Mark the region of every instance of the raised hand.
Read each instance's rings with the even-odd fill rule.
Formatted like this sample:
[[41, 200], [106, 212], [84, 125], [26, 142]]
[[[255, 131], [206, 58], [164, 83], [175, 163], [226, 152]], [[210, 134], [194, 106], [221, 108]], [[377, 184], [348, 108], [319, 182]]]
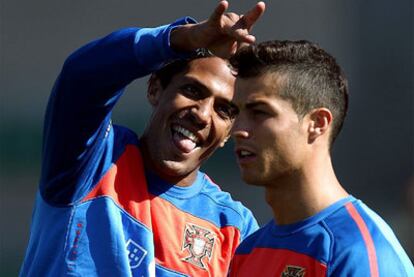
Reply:
[[249, 44], [255, 42], [255, 37], [249, 33], [255, 23], [261, 16], [265, 10], [265, 6], [264, 2], [259, 2], [251, 9], [243, 15], [239, 15], [235, 13], [226, 13], [229, 5], [227, 1], [221, 1], [208, 19], [199, 23], [180, 26], [174, 30], [171, 36], [171, 42], [173, 49], [180, 51], [190, 51], [199, 48], [207, 48], [216, 55], [222, 57], [226, 58], [234, 54], [239, 46], [245, 43]]

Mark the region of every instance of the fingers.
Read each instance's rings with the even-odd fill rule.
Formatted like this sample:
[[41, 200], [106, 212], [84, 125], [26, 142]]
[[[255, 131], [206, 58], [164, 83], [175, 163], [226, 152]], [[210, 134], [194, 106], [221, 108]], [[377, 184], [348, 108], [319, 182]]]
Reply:
[[228, 54], [234, 54], [238, 48], [254, 43], [257, 39], [249, 33], [252, 27], [262, 15], [265, 10], [265, 6], [264, 2], [259, 2], [244, 15], [241, 16], [238, 14], [230, 12], [226, 12], [229, 6], [228, 1], [220, 1], [208, 20], [197, 25], [201, 31], [195, 32], [199, 35], [201, 35], [203, 43], [199, 43], [196, 45], [203, 45], [208, 48], [214, 50], [213, 53], [222, 53], [223, 56], [228, 56]]
[[239, 28], [238, 29], [236, 25], [234, 29], [230, 35], [239, 43], [246, 43], [250, 44], [255, 42], [256, 39], [255, 36], [254, 36], [250, 34], [249, 33], [247, 29]]
[[251, 28], [257, 20], [261, 17], [265, 10], [265, 3], [263, 2], [258, 2], [255, 6], [244, 15], [241, 17], [242, 23], [246, 29], [250, 30]]
[[228, 12], [230, 13], [225, 13], [222, 17], [222, 31], [228, 36], [239, 42], [245, 42], [250, 43], [254, 42], [254, 36], [250, 35], [248, 29], [244, 27], [244, 24], [242, 20], [242, 17], [235, 13], [234, 13]]
[[265, 10], [265, 2], [259, 2], [244, 15], [240, 16], [236, 23], [231, 27], [231, 31], [229, 35], [230, 35], [241, 45], [244, 43], [250, 44], [255, 42], [256, 38], [249, 33], [253, 26], [257, 21], [261, 17]]
[[224, 14], [227, 9], [229, 5], [227, 1], [220, 1], [220, 2], [211, 15], [209, 19], [210, 21], [214, 22], [218, 22]]

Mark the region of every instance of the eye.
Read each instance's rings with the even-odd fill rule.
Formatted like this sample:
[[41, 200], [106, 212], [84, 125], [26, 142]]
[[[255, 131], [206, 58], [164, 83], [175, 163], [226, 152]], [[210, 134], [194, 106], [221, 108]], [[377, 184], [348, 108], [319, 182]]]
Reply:
[[265, 114], [265, 112], [261, 110], [255, 109], [251, 112], [253, 112], [253, 114], [258, 114], [256, 115]]
[[227, 120], [233, 120], [237, 115], [239, 111], [238, 112], [238, 108], [230, 103], [221, 103], [217, 105], [216, 106], [216, 110], [220, 117]]
[[185, 96], [193, 99], [197, 99], [201, 98], [201, 93], [200, 89], [196, 86], [191, 84], [186, 84], [182, 86], [181, 85], [180, 89]]
[[259, 109], [253, 109], [252, 111], [253, 115], [258, 115], [256, 116], [264, 115], [262, 116], [267, 115], [267, 112], [264, 111]]

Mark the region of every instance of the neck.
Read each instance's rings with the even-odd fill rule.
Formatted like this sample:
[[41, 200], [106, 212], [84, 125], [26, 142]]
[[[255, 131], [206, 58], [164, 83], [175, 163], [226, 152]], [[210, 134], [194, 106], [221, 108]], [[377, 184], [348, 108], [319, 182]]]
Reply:
[[291, 224], [305, 219], [319, 212], [330, 205], [343, 198], [348, 196], [347, 192], [343, 189], [336, 177], [333, 169], [330, 157], [328, 156], [320, 160], [306, 163], [310, 166], [301, 169], [295, 172], [279, 178], [272, 183], [266, 186], [266, 199], [273, 211], [274, 218], [278, 224]]

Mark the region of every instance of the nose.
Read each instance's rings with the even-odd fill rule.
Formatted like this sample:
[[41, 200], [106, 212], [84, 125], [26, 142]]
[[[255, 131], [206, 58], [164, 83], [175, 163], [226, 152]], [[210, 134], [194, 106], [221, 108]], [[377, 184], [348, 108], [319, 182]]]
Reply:
[[250, 137], [250, 133], [242, 117], [242, 115], [239, 115], [238, 119], [237, 117], [232, 128], [231, 134], [234, 139], [246, 139]]
[[192, 117], [197, 124], [201, 126], [199, 127], [204, 127], [210, 124], [212, 111], [213, 109], [213, 101], [209, 99], [205, 99], [201, 101], [198, 104], [191, 108], [191, 113]]

